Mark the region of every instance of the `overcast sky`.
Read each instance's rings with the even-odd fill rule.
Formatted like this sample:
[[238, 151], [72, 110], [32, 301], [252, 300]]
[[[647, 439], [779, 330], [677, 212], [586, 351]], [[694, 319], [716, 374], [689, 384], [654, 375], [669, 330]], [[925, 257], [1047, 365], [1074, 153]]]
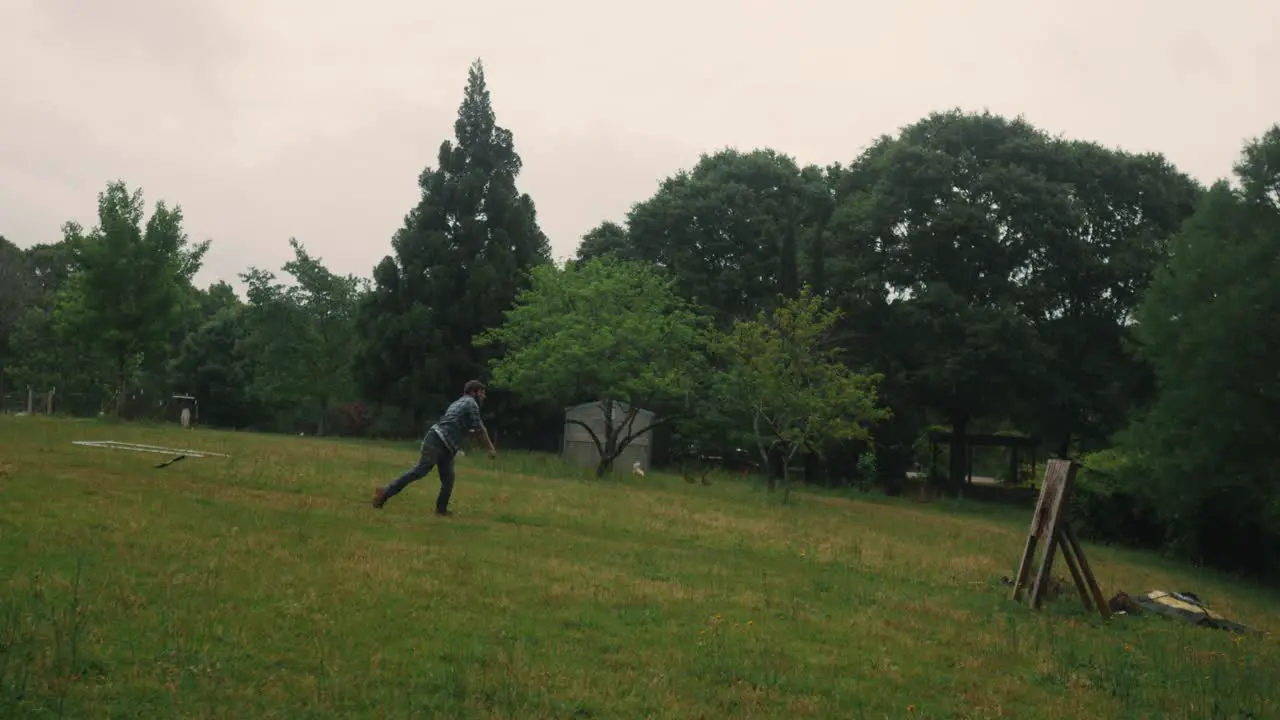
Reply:
[[604, 219], [621, 220], [632, 203], [648, 198], [660, 180], [720, 147], [772, 147], [805, 163], [848, 162], [873, 138], [950, 106], [1022, 116], [1049, 131], [1136, 151], [1157, 150], [1204, 182], [1228, 175], [1242, 143], [1280, 118], [1280, 0], [1079, 0], [1067, 2], [1016, 0], [794, 0], [653, 0], [625, 4], [594, 0], [361, 0], [0, 0], [0, 233], [22, 246], [58, 240], [64, 220], [94, 225], [97, 193], [116, 177], [143, 188], [149, 208], [157, 199], [182, 204], [192, 240], [213, 239], [200, 281], [231, 280], [250, 264], [276, 269], [289, 257], [288, 238], [295, 235], [334, 270], [369, 275], [418, 196], [416, 178], [451, 132], [470, 61], [483, 58], [499, 124], [511, 129], [525, 166], [518, 185], [532, 196], [557, 257], [571, 255], [583, 233]]

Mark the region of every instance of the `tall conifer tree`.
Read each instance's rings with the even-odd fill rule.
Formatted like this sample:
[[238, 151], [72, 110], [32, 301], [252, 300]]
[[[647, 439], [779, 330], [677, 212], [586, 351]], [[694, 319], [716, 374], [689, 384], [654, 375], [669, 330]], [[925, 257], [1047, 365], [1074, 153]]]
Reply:
[[421, 199], [392, 239], [394, 255], [385, 257], [374, 270], [374, 289], [363, 304], [360, 315], [362, 338], [357, 360], [357, 375], [368, 399], [399, 406], [420, 421], [440, 411], [468, 379], [482, 377], [490, 350], [472, 346], [472, 338], [502, 322], [503, 312], [511, 307], [518, 292], [528, 284], [529, 269], [550, 259], [549, 243], [537, 224], [533, 200], [515, 187], [522, 164], [510, 130], [497, 125], [480, 59], [470, 67], [467, 86], [454, 127], [456, 140], [441, 143], [436, 168], [427, 167], [420, 176]]

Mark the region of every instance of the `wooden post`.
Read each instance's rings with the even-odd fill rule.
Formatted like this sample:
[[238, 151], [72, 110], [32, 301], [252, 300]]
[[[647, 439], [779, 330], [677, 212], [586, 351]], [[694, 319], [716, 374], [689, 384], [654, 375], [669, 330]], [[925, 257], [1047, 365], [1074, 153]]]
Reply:
[[1050, 580], [1055, 551], [1060, 547], [1082, 601], [1087, 609], [1097, 609], [1104, 618], [1111, 616], [1106, 602], [1079, 543], [1070, 527], [1067, 517], [1068, 499], [1078, 466], [1069, 460], [1052, 459], [1047, 462], [1043, 484], [1012, 590], [1012, 599], [1020, 601], [1022, 590], [1030, 579], [1033, 558], [1037, 545], [1043, 543], [1039, 567], [1031, 587], [1031, 604], [1035, 609], [1040, 607]]
[[56, 388], [49, 390], [46, 396], [46, 415], [53, 416], [53, 410], [54, 396], [56, 392]]
[[1040, 526], [1048, 540], [1044, 545], [1040, 560], [1040, 567], [1032, 586], [1031, 601], [1034, 608], [1039, 608], [1051, 577], [1052, 566], [1060, 538], [1066, 497], [1075, 474], [1076, 466], [1069, 461], [1057, 460], [1047, 468], [1043, 494], [1048, 492], [1047, 517], [1047, 524]]
[[1086, 611], [1090, 611], [1094, 609], [1090, 594], [1086, 588], [1085, 582], [1082, 576], [1080, 565], [1074, 554], [1074, 550], [1070, 543], [1062, 542], [1060, 538], [1059, 545], [1063, 552], [1063, 558], [1067, 565], [1074, 584], [1079, 594]]
[[1065, 547], [1070, 547], [1080, 567], [1081, 573], [1098, 608], [1104, 617], [1109, 616], [1109, 608], [1101, 589], [1094, 576], [1077, 538], [1069, 523], [1064, 523], [1063, 533], [1067, 543]]
[[27, 411], [28, 415], [34, 414], [34, 391], [32, 386], [28, 386]]
[[1048, 536], [1047, 530], [1049, 525], [1049, 508], [1053, 500], [1058, 494], [1063, 476], [1047, 469], [1045, 478], [1032, 519], [1027, 540], [1012, 591], [1012, 599], [1020, 600], [1022, 591], [1030, 578], [1032, 562], [1037, 545]]

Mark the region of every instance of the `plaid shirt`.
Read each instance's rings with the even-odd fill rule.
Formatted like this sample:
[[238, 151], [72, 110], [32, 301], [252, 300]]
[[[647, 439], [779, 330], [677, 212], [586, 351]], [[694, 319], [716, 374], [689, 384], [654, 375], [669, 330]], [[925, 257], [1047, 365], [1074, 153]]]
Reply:
[[477, 430], [484, 431], [485, 427], [482, 420], [479, 405], [475, 398], [469, 395], [464, 395], [452, 403], [438, 421], [431, 427], [430, 432], [436, 433], [444, 442], [451, 452], [457, 453], [463, 439], [468, 432]]

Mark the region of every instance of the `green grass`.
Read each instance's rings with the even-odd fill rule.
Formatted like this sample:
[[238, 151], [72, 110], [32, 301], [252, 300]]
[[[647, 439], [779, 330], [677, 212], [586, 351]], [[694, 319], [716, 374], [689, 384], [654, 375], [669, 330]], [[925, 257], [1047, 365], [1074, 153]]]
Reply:
[[[780, 507], [751, 485], [722, 480], [706, 488], [660, 474], [595, 481], [550, 459], [515, 454], [492, 461], [478, 453], [461, 458], [452, 520], [430, 515], [438, 483], [433, 473], [376, 512], [367, 503], [372, 487], [395, 476], [415, 460], [414, 444], [379, 444], [32, 418], [0, 418], [0, 717], [135, 718], [629, 718], [1280, 717], [1280, 654], [1271, 638], [1239, 638], [1154, 617], [1096, 618], [1068, 596], [1037, 612], [1009, 601], [998, 579], [1016, 566], [1029, 518], [1006, 509], [797, 493], [794, 504]], [[1268, 631], [1280, 629], [1276, 595], [1139, 553], [1088, 546], [1103, 591], [1192, 590], [1228, 616]], [[223, 451], [233, 457], [189, 459], [162, 470], [150, 467], [165, 456], [71, 445], [77, 439], [109, 439]]]

